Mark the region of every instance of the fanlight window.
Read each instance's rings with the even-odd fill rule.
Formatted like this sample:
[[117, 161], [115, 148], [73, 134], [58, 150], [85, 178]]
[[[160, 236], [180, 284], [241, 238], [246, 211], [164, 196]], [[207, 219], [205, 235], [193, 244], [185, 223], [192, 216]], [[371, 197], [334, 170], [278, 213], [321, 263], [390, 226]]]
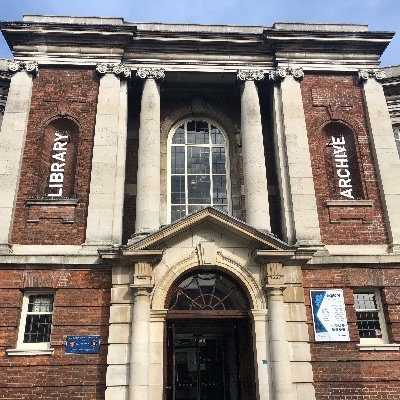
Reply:
[[242, 289], [231, 278], [216, 271], [198, 271], [197, 273], [183, 279], [171, 292], [169, 304], [169, 310], [178, 311], [245, 311], [249, 309], [247, 299]]
[[170, 177], [170, 185], [171, 223], [185, 216], [208, 206], [212, 206], [227, 212], [229, 207], [227, 184], [227, 149], [225, 136], [219, 128], [207, 121], [187, 121], [175, 129], [171, 138]]

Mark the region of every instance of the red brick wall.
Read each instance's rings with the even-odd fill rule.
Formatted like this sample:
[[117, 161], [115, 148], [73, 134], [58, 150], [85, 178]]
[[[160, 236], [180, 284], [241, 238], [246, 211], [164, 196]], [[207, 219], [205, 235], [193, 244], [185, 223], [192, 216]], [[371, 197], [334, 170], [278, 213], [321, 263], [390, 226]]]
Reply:
[[[386, 315], [387, 326], [390, 341], [399, 343], [400, 339], [400, 269], [362, 268], [336, 268], [334, 269], [313, 269], [303, 271], [303, 284], [306, 296], [307, 320], [311, 344], [312, 363], [317, 400], [398, 400], [400, 396], [400, 354], [396, 351], [359, 351], [356, 346], [359, 342], [359, 336], [356, 324], [356, 316], [353, 297], [353, 289], [367, 287], [381, 288], [382, 301]], [[314, 341], [314, 335], [309, 294], [310, 289], [331, 289], [333, 288], [343, 289], [350, 336], [350, 342], [331, 343]]]
[[[66, 399], [97, 400], [104, 399], [110, 298], [111, 274], [110, 269], [46, 269], [24, 269], [0, 270], [0, 399]], [[51, 345], [55, 350], [52, 356], [7, 356], [5, 349], [15, 348], [20, 320], [23, 292], [25, 288], [42, 288], [53, 289], [55, 294], [54, 303], [53, 326], [51, 338]], [[67, 335], [101, 335], [101, 349], [99, 354], [79, 355], [65, 355], [65, 340]]]
[[[311, 158], [319, 219], [322, 239], [325, 244], [381, 244], [388, 243], [387, 233], [383, 215], [374, 162], [372, 155], [361, 89], [356, 82], [355, 76], [347, 75], [306, 75], [301, 85]], [[339, 122], [350, 128], [354, 134], [356, 145], [358, 164], [362, 183], [363, 198], [373, 200], [373, 207], [364, 206], [358, 207], [349, 206], [327, 207], [324, 202], [331, 199], [328, 177], [324, 157], [324, 153], [326, 145], [326, 137], [323, 133], [323, 129], [326, 124], [333, 121]]]
[[[78, 245], [84, 242], [85, 234], [94, 132], [98, 90], [98, 79], [94, 70], [57, 68], [46, 68], [42, 67], [34, 81], [27, 133], [22, 163], [21, 176], [12, 233], [12, 243], [29, 244], [74, 244]], [[49, 122], [60, 117], [72, 119], [79, 127], [79, 136], [77, 142], [77, 151], [75, 175], [73, 192], [79, 202], [79, 206], [26, 206], [25, 201], [30, 198], [42, 197], [48, 175], [48, 171], [44, 171], [42, 150], [45, 139], [45, 130]]]

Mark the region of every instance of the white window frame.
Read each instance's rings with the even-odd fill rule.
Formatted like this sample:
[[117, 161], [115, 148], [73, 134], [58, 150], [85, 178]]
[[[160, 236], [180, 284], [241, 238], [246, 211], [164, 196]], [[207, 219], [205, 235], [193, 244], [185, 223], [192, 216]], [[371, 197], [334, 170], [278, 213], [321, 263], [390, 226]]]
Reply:
[[[46, 350], [50, 349], [50, 342], [30, 343], [25, 343], [24, 338], [25, 328], [28, 311], [29, 296], [34, 295], [52, 295], [54, 296], [54, 292], [50, 291], [27, 291], [24, 293], [22, 305], [20, 322], [18, 334], [17, 349], [30, 350]], [[54, 315], [54, 297], [53, 298], [53, 311], [50, 313], [39, 313], [42, 314], [49, 314]], [[40, 314], [38, 313], [31, 313], [34, 314]], [[52, 328], [53, 326], [53, 320], [52, 322]]]
[[[354, 305], [355, 311], [378, 311], [379, 322], [381, 330], [381, 334], [382, 334], [381, 338], [360, 338], [360, 345], [372, 345], [387, 344], [389, 343], [388, 339], [387, 326], [384, 312], [382, 303], [380, 290], [376, 288], [364, 288], [362, 289], [356, 289], [353, 291], [354, 297]], [[374, 294], [377, 307], [376, 309], [356, 309], [355, 296], [357, 294]], [[357, 328], [358, 331], [358, 325]]]
[[[169, 133], [167, 143], [167, 219], [168, 223], [171, 223], [171, 151], [173, 144], [172, 143], [172, 139], [176, 129], [187, 122], [196, 121], [203, 121], [215, 126], [219, 129], [225, 140], [225, 157], [226, 161], [225, 165], [226, 169], [226, 187], [227, 191], [228, 213], [230, 216], [232, 213], [231, 190], [230, 167], [229, 142], [228, 137], [224, 129], [217, 123], [211, 119], [205, 117], [203, 118], [188, 118], [181, 120], [172, 127]], [[185, 189], [186, 201], [187, 199], [187, 189], [186, 180], [187, 174], [185, 171]], [[213, 186], [211, 178], [210, 190], [211, 194], [211, 201], [212, 199]], [[194, 146], [203, 147], [206, 145], [198, 144], [191, 144], [189, 146]], [[211, 206], [205, 204], [205, 208]], [[182, 147], [187, 146], [186, 142]], [[211, 153], [210, 154], [210, 160], [212, 160]], [[185, 157], [185, 166], [186, 164], [186, 155]], [[215, 147], [221, 147], [220, 145]]]

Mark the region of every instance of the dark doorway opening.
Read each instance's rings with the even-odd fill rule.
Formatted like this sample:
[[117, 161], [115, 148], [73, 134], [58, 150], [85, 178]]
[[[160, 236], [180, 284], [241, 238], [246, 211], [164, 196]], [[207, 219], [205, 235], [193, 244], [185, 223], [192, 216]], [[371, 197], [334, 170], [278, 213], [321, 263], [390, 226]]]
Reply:
[[255, 383], [252, 329], [248, 314], [249, 306], [247, 298], [243, 290], [233, 278], [216, 270], [197, 270], [196, 272], [182, 277], [171, 290], [167, 299], [166, 307], [168, 308], [166, 337], [165, 400], [255, 400]]

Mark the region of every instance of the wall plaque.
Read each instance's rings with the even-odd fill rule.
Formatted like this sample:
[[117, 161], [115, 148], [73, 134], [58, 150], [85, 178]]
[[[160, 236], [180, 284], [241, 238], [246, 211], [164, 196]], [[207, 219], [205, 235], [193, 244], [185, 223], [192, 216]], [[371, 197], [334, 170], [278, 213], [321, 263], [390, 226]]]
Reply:
[[66, 341], [65, 354], [94, 354], [99, 353], [100, 349], [100, 336], [67, 336]]

